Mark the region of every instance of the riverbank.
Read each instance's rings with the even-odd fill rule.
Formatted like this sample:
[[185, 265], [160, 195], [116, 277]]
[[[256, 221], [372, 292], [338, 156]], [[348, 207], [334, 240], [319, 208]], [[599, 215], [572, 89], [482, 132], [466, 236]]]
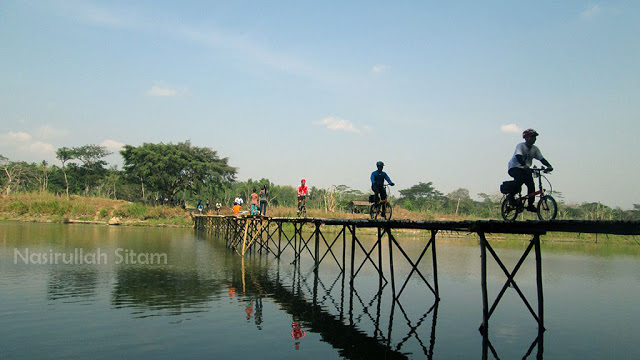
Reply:
[[178, 207], [152, 206], [120, 200], [72, 195], [69, 199], [49, 194], [16, 194], [14, 195], [0, 197], [0, 220], [9, 221], [64, 223], [79, 223], [111, 225], [150, 226], [192, 227], [193, 225], [189, 212]]

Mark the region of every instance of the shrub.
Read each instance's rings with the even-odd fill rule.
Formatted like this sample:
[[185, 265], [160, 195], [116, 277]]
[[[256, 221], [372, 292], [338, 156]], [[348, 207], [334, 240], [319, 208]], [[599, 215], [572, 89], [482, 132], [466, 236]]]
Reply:
[[9, 206], [9, 211], [16, 214], [21, 215], [26, 214], [29, 210], [29, 209], [28, 205], [21, 201], [15, 201], [17, 202], [12, 202]]
[[109, 210], [107, 209], [101, 209], [99, 213], [99, 217], [104, 219], [104, 218], [108, 217], [109, 213]]
[[75, 216], [93, 216], [95, 213], [95, 206], [92, 204], [81, 202], [77, 202], [72, 205], [71, 206], [71, 213]]
[[70, 204], [65, 201], [61, 201], [54, 199], [53, 200], [35, 201], [31, 203], [30, 208], [30, 213], [53, 215], [63, 215], [70, 211]]
[[130, 203], [122, 206], [114, 210], [114, 216], [118, 217], [129, 218], [133, 218], [144, 219], [144, 216], [148, 209], [142, 204], [138, 203]]

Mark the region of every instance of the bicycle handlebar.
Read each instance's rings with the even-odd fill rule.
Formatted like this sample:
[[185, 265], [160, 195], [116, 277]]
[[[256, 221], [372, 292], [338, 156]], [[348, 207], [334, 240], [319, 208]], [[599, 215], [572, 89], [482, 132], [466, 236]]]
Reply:
[[539, 168], [535, 167], [531, 168], [529, 168], [529, 171], [536, 172], [543, 172], [548, 174], [549, 173], [554, 169], [550, 170], [548, 168], [544, 167]]

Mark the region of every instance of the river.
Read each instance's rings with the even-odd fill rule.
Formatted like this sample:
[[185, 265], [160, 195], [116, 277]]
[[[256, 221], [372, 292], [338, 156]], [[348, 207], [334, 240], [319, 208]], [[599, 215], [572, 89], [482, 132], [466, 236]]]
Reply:
[[[274, 359], [293, 358], [318, 359], [345, 358], [431, 358], [435, 359], [524, 358], [567, 359], [640, 358], [640, 310], [640, 245], [612, 244], [602, 238], [596, 243], [542, 241], [545, 332], [539, 338], [537, 324], [516, 292], [510, 287], [492, 315], [486, 341], [478, 330], [482, 317], [479, 244], [472, 238], [437, 238], [439, 303], [419, 276], [413, 275], [398, 301], [393, 301], [389, 283], [381, 282], [375, 269], [366, 263], [350, 287], [348, 267], [344, 277], [333, 258], [326, 258], [316, 273], [310, 266], [312, 262], [308, 255], [292, 265], [292, 256], [285, 256], [279, 261], [272, 256], [251, 255], [243, 259], [225, 247], [223, 240], [189, 229], [22, 223], [0, 222], [0, 347], [3, 359], [60, 358], [208, 358], [225, 359], [248, 358]], [[531, 305], [536, 306], [535, 264], [531, 255], [514, 278]], [[526, 247], [527, 241], [493, 239], [491, 243], [509, 269], [515, 265]], [[494, 261], [489, 261], [488, 276], [489, 299], [491, 303], [507, 279]], [[425, 244], [425, 237], [401, 236], [397, 238], [412, 260], [418, 258]], [[393, 257], [397, 286], [401, 285], [412, 267], [400, 257]], [[433, 286], [431, 258], [425, 258], [418, 268]], [[373, 237], [362, 236], [365, 247], [373, 245]], [[335, 256], [341, 259], [341, 246]]]

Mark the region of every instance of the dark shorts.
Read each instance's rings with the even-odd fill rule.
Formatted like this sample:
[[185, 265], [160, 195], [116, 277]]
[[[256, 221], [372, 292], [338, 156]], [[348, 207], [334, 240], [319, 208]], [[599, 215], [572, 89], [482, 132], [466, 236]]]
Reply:
[[298, 195], [298, 200], [301, 201], [305, 199], [306, 197], [306, 195]]
[[374, 183], [371, 188], [375, 195], [380, 197], [381, 200], [386, 200], [387, 198], [386, 190], [384, 186], [376, 186]]

